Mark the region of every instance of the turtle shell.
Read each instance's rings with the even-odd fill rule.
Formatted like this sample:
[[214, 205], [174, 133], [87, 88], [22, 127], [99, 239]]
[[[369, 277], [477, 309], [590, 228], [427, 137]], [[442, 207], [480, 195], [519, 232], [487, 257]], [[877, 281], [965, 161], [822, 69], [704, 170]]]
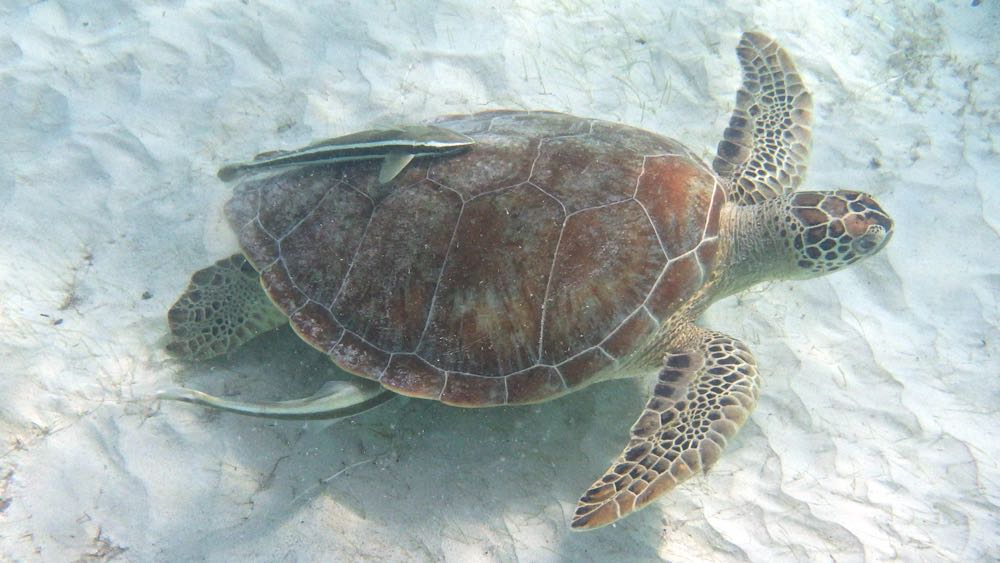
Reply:
[[417, 159], [389, 184], [378, 183], [379, 161], [312, 166], [248, 177], [239, 184], [225, 210], [247, 257], [260, 272], [263, 286], [300, 336], [352, 374], [375, 380], [399, 393], [468, 407], [536, 402], [571, 391], [619, 369], [701, 285], [716, 264], [719, 209], [726, 197], [718, 181], [704, 164], [676, 141], [623, 125], [551, 112], [489, 112], [442, 118], [434, 124], [468, 135], [477, 142], [470, 151], [454, 156]]

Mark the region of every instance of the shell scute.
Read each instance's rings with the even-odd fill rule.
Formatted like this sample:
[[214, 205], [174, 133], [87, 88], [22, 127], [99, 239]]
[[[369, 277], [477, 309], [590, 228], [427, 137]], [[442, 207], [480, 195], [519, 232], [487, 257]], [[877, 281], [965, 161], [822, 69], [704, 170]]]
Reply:
[[300, 337], [315, 348], [324, 352], [329, 351], [339, 340], [345, 331], [326, 308], [314, 302], [310, 301], [290, 316], [291, 325]]
[[280, 260], [273, 263], [260, 272], [263, 285], [267, 288], [272, 301], [283, 311], [290, 313], [305, 305], [308, 300], [307, 296], [302, 293], [289, 275], [284, 264]]
[[290, 276], [298, 287], [312, 300], [328, 307], [332, 304], [343, 283], [353, 258], [364, 233], [363, 224], [356, 219], [369, 217], [373, 209], [371, 200], [355, 190], [346, 189], [341, 185], [329, 191], [300, 223], [293, 227], [281, 242], [281, 254]]
[[633, 199], [618, 204], [585, 210], [569, 217], [563, 230], [552, 272], [544, 315], [544, 327], [542, 360], [553, 363], [559, 362], [600, 341], [643, 303], [649, 291], [667, 261], [654, 230], [641, 206]]
[[328, 191], [335, 188], [339, 182], [328, 174], [329, 167], [310, 167], [298, 169], [293, 169], [281, 174], [274, 175], [264, 180], [257, 180], [260, 184], [259, 202], [257, 217], [264, 228], [276, 238], [282, 238], [306, 216], [314, 210], [319, 202]]
[[445, 370], [487, 375], [506, 375], [536, 365], [541, 321], [540, 311], [562, 221], [562, 213], [556, 202], [532, 186], [522, 185], [472, 200], [465, 205], [447, 256], [426, 332], [418, 349], [420, 355]]
[[340, 339], [334, 347], [327, 352], [336, 364], [350, 373], [369, 379], [378, 380], [389, 363], [391, 356], [379, 348], [368, 343], [349, 331], [345, 331]]
[[600, 137], [606, 142], [628, 150], [638, 155], [645, 156], [670, 155], [685, 155], [689, 154], [685, 147], [676, 141], [651, 132], [612, 122], [598, 121], [591, 126], [591, 133]]
[[338, 320], [348, 329], [389, 352], [411, 352], [415, 350], [427, 321], [445, 255], [462, 207], [458, 194], [428, 181], [424, 181], [395, 191], [376, 207], [357, 250], [350, 259], [351, 271], [337, 297], [333, 310]]
[[598, 136], [588, 135], [548, 138], [542, 140], [537, 158], [530, 181], [560, 201], [570, 213], [589, 208], [625, 200], [631, 198], [635, 189], [635, 182], [642, 170], [644, 157]]
[[238, 228], [237, 235], [240, 240], [245, 255], [252, 265], [259, 271], [277, 259], [279, 253], [277, 241], [263, 229], [258, 220], [251, 218], [247, 223]]
[[594, 380], [604, 369], [612, 366], [614, 360], [596, 348], [591, 348], [565, 361], [557, 366], [562, 377], [570, 388], [579, 388]]
[[384, 373], [379, 380], [383, 386], [404, 395], [421, 398], [438, 399], [441, 395], [445, 385], [446, 377], [443, 371], [429, 364], [419, 357], [412, 355], [395, 355], [391, 360]]
[[697, 258], [693, 253], [687, 255], [670, 263], [666, 270], [651, 291], [646, 304], [648, 309], [658, 320], [662, 321], [669, 317], [686, 298], [702, 283], [703, 277]]
[[636, 191], [636, 198], [645, 206], [670, 258], [675, 258], [691, 250], [700, 243], [711, 212], [717, 214], [720, 205], [713, 205], [716, 182], [715, 177], [706, 169], [687, 157], [679, 156], [660, 156], [647, 158], [644, 171]]
[[527, 370], [507, 376], [507, 398], [508, 404], [523, 404], [541, 401], [558, 395], [569, 390], [556, 369], [549, 366], [537, 366]]
[[640, 308], [636, 311], [602, 343], [602, 348], [614, 357], [620, 359], [632, 352], [643, 342], [648, 338], [652, 336], [657, 328], [657, 324], [644, 309]]
[[530, 175], [533, 159], [523, 157], [537, 152], [538, 139], [520, 135], [501, 135], [493, 133], [484, 133], [477, 141], [483, 145], [472, 151], [431, 163], [428, 172], [428, 178], [456, 190], [467, 200], [484, 193], [511, 186], [527, 181]]
[[448, 372], [444, 388], [440, 396], [442, 402], [455, 406], [495, 406], [507, 404], [507, 383], [505, 377], [496, 377], [480, 376], [462, 373]]

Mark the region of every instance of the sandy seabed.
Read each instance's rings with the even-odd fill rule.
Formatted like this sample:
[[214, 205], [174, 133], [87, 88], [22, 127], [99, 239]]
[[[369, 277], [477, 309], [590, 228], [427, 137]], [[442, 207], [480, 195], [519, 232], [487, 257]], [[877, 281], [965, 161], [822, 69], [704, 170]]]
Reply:
[[[1000, 557], [998, 297], [1000, 293], [1000, 84], [998, 3], [884, 1], [554, 2], [81, 2], [0, 2], [0, 528], [0, 560], [494, 560], [558, 561], [993, 560]], [[743, 29], [771, 33], [794, 55], [815, 99], [814, 151], [807, 187], [852, 187], [873, 192], [898, 223], [887, 251], [847, 271], [809, 282], [769, 284], [715, 305], [701, 322], [749, 342], [765, 377], [763, 396], [749, 423], [709, 474], [692, 480], [638, 514], [594, 533], [570, 534], [567, 523], [577, 497], [620, 450], [644, 400], [646, 382], [622, 381], [599, 385], [537, 407], [463, 410], [421, 400], [399, 400], [341, 423], [272, 422], [149, 400], [154, 389], [178, 383], [240, 398], [296, 397], [313, 392], [333, 369], [285, 329], [224, 360], [188, 367], [164, 353], [165, 312], [193, 272], [236, 249], [220, 213], [229, 191], [214, 175], [222, 162], [383, 124], [496, 108], [550, 109], [627, 123], [676, 137], [709, 159], [728, 119], [740, 77], [734, 49]]]

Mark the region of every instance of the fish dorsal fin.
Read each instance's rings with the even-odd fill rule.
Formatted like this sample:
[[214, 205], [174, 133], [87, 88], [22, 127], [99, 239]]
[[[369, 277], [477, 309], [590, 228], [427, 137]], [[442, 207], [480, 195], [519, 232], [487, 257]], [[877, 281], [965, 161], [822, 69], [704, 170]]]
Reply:
[[414, 154], [408, 153], [395, 152], [387, 154], [384, 158], [379, 174], [379, 183], [383, 185], [393, 180], [414, 158]]

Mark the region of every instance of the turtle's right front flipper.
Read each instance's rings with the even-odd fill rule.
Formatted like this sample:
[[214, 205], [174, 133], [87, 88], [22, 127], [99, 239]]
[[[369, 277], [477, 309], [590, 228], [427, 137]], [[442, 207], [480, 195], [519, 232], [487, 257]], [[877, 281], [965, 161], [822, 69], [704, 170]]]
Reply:
[[382, 160], [382, 168], [379, 175], [379, 182], [385, 184], [395, 178], [414, 158], [449, 155], [466, 150], [474, 144], [474, 140], [467, 136], [444, 128], [428, 125], [418, 125], [364, 131], [317, 142], [296, 150], [286, 151], [272, 151], [260, 154], [251, 162], [228, 165], [219, 170], [218, 177], [224, 181], [229, 181], [245, 173], [291, 167], [368, 160]]
[[757, 402], [760, 384], [755, 360], [746, 346], [734, 338], [690, 325], [688, 329], [691, 344], [680, 351], [668, 354], [653, 391], [642, 414], [631, 429], [631, 437], [624, 451], [599, 480], [595, 482], [579, 501], [571, 525], [575, 529], [590, 529], [604, 526], [642, 507], [701, 470], [706, 470], [717, 461], [724, 447], [746, 421]]

